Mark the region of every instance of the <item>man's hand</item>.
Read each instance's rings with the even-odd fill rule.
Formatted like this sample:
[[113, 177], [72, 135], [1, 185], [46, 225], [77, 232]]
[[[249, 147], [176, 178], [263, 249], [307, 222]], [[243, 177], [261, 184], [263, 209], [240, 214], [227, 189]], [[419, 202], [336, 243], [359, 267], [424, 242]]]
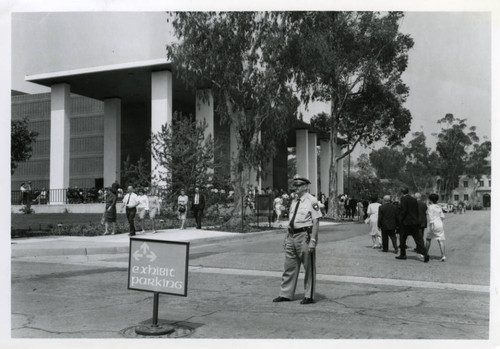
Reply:
[[308, 246], [310, 251], [315, 251], [316, 244], [316, 240], [312, 239], [310, 240], [312, 241], [310, 241]]

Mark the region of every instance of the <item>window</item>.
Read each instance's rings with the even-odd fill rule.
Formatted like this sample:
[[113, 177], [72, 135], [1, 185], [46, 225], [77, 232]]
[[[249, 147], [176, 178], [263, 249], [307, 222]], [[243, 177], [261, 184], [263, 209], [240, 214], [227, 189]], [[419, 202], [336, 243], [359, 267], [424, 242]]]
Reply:
[[459, 195], [457, 194], [454, 195], [454, 200], [457, 201], [459, 200]]
[[468, 187], [468, 181], [463, 181], [463, 187], [466, 188]]
[[464, 201], [468, 201], [469, 199], [469, 198], [468, 194], [464, 194]]
[[479, 182], [479, 186], [482, 187], [484, 186], [484, 180], [480, 180]]

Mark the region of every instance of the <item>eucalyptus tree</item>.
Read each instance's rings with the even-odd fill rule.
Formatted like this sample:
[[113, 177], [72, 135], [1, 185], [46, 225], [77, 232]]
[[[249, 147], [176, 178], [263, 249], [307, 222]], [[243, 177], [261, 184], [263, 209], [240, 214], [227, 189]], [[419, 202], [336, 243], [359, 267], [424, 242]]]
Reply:
[[[300, 99], [306, 104], [313, 101], [330, 102], [329, 131], [331, 151], [331, 165], [329, 171], [329, 195], [330, 200], [328, 216], [335, 217], [337, 210], [337, 183], [336, 179], [338, 160], [348, 156], [358, 144], [369, 145], [376, 141], [385, 140], [388, 145], [399, 144], [410, 128], [411, 114], [403, 105], [409, 93], [409, 89], [400, 78], [407, 66], [408, 54], [413, 45], [413, 38], [399, 32], [399, 23], [404, 15], [400, 12], [391, 12], [382, 14], [377, 12], [287, 12], [283, 16], [288, 36], [286, 56], [280, 60], [289, 67], [289, 74], [296, 84]], [[335, 148], [339, 138], [344, 139], [345, 145], [341, 154], [336, 156]]]
[[[172, 62], [175, 73], [182, 79], [189, 88], [196, 89], [210, 88], [213, 94], [215, 112], [222, 122], [230, 125], [236, 137], [237, 149], [232, 165], [236, 203], [232, 218], [227, 224], [231, 226], [239, 225], [241, 221], [241, 198], [249, 181], [251, 169], [259, 169], [261, 165], [275, 155], [278, 144], [282, 143], [296, 116], [299, 102], [292, 89], [291, 79], [285, 66], [281, 60], [287, 41], [288, 34], [280, 13], [264, 12], [174, 12], [173, 26], [178, 43], [167, 46], [167, 55]], [[265, 140], [265, 146], [261, 140]]]

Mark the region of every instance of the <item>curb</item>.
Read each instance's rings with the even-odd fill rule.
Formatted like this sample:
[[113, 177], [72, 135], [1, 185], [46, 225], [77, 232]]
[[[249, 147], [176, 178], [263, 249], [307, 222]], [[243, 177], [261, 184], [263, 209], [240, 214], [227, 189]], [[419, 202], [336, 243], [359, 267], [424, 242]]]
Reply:
[[[71, 256], [78, 255], [82, 256], [108, 254], [118, 254], [129, 253], [129, 243], [117, 243], [119, 246], [83, 247], [41, 248], [16, 248], [11, 246], [11, 258], [31, 257], [54, 256]], [[250, 233], [236, 233], [239, 235], [209, 237], [190, 240], [184, 240], [180, 239], [175, 241], [189, 241], [191, 246], [196, 246], [202, 244], [213, 243], [224, 240], [245, 240], [254, 237], [267, 235], [284, 233], [287, 230], [283, 228]], [[83, 241], [81, 245], [85, 245], [85, 241]]]

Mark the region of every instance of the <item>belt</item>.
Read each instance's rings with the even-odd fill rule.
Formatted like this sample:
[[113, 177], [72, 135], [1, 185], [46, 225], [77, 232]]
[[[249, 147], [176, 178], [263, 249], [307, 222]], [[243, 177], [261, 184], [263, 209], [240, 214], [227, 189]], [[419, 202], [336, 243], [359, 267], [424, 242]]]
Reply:
[[290, 233], [291, 234], [293, 235], [296, 234], [303, 232], [305, 232], [311, 227], [301, 227], [303, 228], [299, 228], [291, 230]]

